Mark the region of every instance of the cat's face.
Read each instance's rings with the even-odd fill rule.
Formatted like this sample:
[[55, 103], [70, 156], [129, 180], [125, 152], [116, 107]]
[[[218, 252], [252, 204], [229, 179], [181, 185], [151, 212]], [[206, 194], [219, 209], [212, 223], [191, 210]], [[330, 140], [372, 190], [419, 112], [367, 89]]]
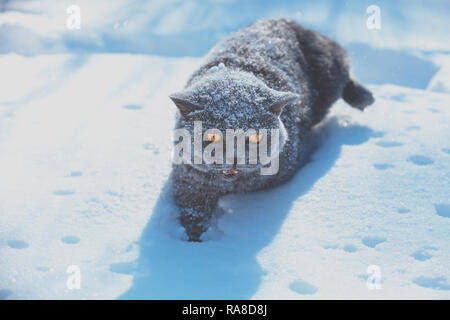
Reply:
[[[171, 98], [179, 108], [180, 116], [177, 127], [188, 132], [191, 138], [191, 160], [188, 164], [200, 171], [218, 173], [226, 180], [232, 181], [241, 174], [251, 172], [270, 166], [270, 162], [278, 156], [288, 138], [287, 133], [279, 117], [284, 107], [294, 99], [298, 99], [298, 95], [275, 91], [269, 88], [260, 80], [248, 73], [216, 69], [209, 72], [199, 81], [194, 83], [187, 89], [181, 93], [173, 94]], [[200, 147], [201, 151], [194, 152]]]

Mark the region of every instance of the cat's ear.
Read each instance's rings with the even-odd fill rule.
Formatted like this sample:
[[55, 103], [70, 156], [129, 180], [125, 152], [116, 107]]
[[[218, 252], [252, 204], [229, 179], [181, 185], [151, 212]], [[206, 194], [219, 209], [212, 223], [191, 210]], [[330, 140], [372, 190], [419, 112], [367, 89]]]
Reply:
[[284, 107], [289, 103], [295, 100], [299, 99], [300, 96], [295, 94], [290, 94], [280, 99], [269, 107], [269, 110], [278, 116], [280, 115]]
[[178, 108], [183, 117], [185, 117], [190, 113], [196, 110], [202, 109], [201, 108], [201, 107], [190, 102], [179, 94], [173, 94], [169, 96], [170, 98], [175, 104]]

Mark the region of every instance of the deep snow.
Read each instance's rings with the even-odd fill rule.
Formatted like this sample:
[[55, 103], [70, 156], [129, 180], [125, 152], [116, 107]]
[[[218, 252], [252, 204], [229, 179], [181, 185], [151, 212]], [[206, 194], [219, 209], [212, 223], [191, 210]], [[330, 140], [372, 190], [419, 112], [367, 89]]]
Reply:
[[[67, 39], [67, 35], [51, 31], [54, 24], [37, 22], [41, 29], [29, 29], [40, 34], [36, 41], [22, 35], [10, 46], [0, 45], [4, 52], [26, 53], [27, 57], [11, 53], [0, 56], [0, 299], [73, 298], [140, 298], [243, 298], [292, 299], [337, 298], [450, 298], [450, 129], [449, 56], [439, 30], [426, 40], [419, 22], [429, 18], [417, 15], [420, 1], [404, 10], [390, 10], [387, 20], [414, 27], [417, 44], [406, 36], [395, 47], [392, 43], [399, 35], [384, 29], [382, 45], [363, 36], [352, 38], [347, 28], [332, 31], [345, 43], [354, 64], [355, 73], [374, 93], [377, 102], [362, 113], [339, 101], [326, 120], [316, 130], [317, 149], [308, 164], [288, 183], [273, 190], [245, 195], [228, 196], [220, 201], [225, 213], [203, 243], [185, 243], [173, 216], [174, 208], [167, 193], [170, 170], [171, 139], [175, 110], [167, 95], [182, 88], [190, 73], [200, 64], [201, 58], [185, 58], [166, 42], [175, 37], [187, 39], [183, 46], [193, 48], [202, 41], [201, 32], [186, 37], [183, 29], [190, 21], [176, 18], [196, 10], [198, 3], [183, 6], [178, 2], [156, 8], [159, 2], [151, 2], [149, 14], [133, 11], [140, 6], [128, 6], [128, 13], [143, 28], [151, 26], [162, 36], [143, 44], [127, 33], [125, 45], [103, 26], [121, 19], [119, 12], [98, 20], [99, 32], [88, 29], [89, 36]], [[199, 49], [199, 56], [227, 30], [270, 13], [273, 7], [266, 3], [259, 13], [240, 13], [226, 26], [210, 32], [215, 36]], [[317, 14], [307, 15], [310, 24], [324, 27], [328, 18], [339, 26], [346, 26], [338, 13], [320, 18], [327, 1], [303, 8]], [[107, 44], [100, 49], [91, 43], [112, 43], [119, 47], [131, 47], [130, 52], [154, 52], [157, 43], [173, 57], [124, 54], [89, 54], [93, 51], [117, 52]], [[69, 266], [78, 266], [81, 272], [81, 288], [73, 291], [67, 287]], [[381, 271], [381, 289], [369, 290], [367, 268], [374, 265]], [[9, 27], [20, 34], [24, 19], [17, 30], [4, 20], [10, 19], [11, 10], [0, 14], [0, 36]], [[200, 30], [210, 30], [210, 20], [203, 25], [193, 24]], [[282, 4], [278, 12], [292, 11], [290, 5]], [[9, 2], [23, 7], [37, 2]], [[123, 1], [115, 1], [107, 9], [123, 5]], [[87, 40], [81, 54], [79, 39]], [[416, 50], [395, 51], [399, 47]], [[399, 11], [406, 16], [399, 20]]]
[[[387, 85], [372, 87], [378, 101], [363, 114], [339, 102], [316, 134], [320, 144], [311, 161], [287, 184], [270, 191], [224, 198], [221, 205], [229, 211], [218, 222], [218, 229], [211, 233], [210, 240], [200, 244], [181, 241], [177, 224], [170, 219], [173, 208], [164, 191], [170, 170], [170, 141], [175, 109], [166, 97], [174, 88], [179, 89], [199, 60], [126, 55], [95, 55], [76, 62], [70, 56], [23, 58], [11, 55], [0, 59], [8, 66], [17, 59], [40, 60], [41, 73], [28, 68], [20, 72], [20, 77], [37, 75], [49, 80], [14, 97], [15, 101], [2, 108], [0, 141], [1, 267], [0, 288], [12, 298], [330, 298], [449, 297], [449, 207], [450, 164], [449, 95]], [[380, 291], [366, 288], [366, 269], [370, 264], [381, 267], [382, 283]], [[80, 266], [83, 285], [80, 290], [68, 290], [66, 268], [71, 265]], [[56, 83], [52, 79], [59, 74], [68, 74]]]

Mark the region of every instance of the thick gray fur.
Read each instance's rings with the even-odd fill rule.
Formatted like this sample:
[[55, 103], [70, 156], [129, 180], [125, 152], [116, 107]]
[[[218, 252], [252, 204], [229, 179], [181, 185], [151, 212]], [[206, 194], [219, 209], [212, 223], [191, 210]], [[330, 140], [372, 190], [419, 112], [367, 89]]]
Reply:
[[[307, 156], [305, 148], [312, 127], [323, 119], [334, 102], [341, 97], [352, 106], [361, 110], [375, 101], [371, 93], [350, 77], [347, 54], [337, 43], [314, 31], [308, 29], [289, 19], [265, 19], [246, 27], [230, 35], [213, 48], [202, 65], [190, 78], [184, 90], [171, 96], [181, 111], [177, 117], [176, 128], [185, 128], [192, 132], [194, 121], [202, 121], [203, 129], [216, 128], [223, 130], [230, 128], [252, 129], [267, 128], [279, 128], [282, 132], [280, 139], [282, 148], [279, 154], [279, 170], [277, 174], [266, 176], [259, 173], [260, 164], [242, 169], [235, 179], [230, 180], [223, 177], [220, 171], [231, 166], [192, 165], [188, 164], [174, 165], [172, 174], [174, 198], [180, 210], [180, 223], [184, 226], [191, 241], [199, 241], [201, 236], [209, 228], [212, 215], [216, 209], [219, 197], [232, 193], [244, 193], [276, 186], [293, 176]], [[273, 104], [288, 102], [279, 116], [270, 110]]]

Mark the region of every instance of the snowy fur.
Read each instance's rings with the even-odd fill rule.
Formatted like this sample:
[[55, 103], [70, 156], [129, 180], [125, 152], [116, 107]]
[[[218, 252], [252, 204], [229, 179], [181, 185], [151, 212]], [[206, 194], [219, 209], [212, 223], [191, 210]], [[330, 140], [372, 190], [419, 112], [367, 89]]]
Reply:
[[[335, 42], [288, 19], [270, 19], [259, 21], [232, 34], [212, 49], [205, 62], [190, 78], [183, 92], [175, 93], [171, 97], [183, 112], [179, 115], [176, 128], [185, 128], [193, 132], [193, 121], [202, 121], [204, 130], [211, 128], [225, 129], [229, 128], [254, 129], [281, 129], [283, 133], [281, 138], [283, 142], [279, 158], [279, 173], [271, 176], [263, 176], [256, 170], [243, 170], [233, 181], [229, 181], [221, 176], [221, 170], [205, 165], [201, 168], [188, 164], [174, 165], [173, 184], [175, 200], [180, 209], [180, 222], [185, 228], [190, 240], [198, 241], [202, 233], [209, 227], [212, 214], [216, 210], [219, 197], [231, 193], [243, 193], [262, 189], [278, 185], [292, 176], [304, 161], [307, 155], [308, 134], [313, 126], [323, 119], [331, 105], [340, 97], [353, 106], [361, 110], [373, 102], [372, 94], [350, 77], [348, 60], [345, 51]], [[271, 106], [282, 101], [288, 102], [280, 116], [269, 110]]]

